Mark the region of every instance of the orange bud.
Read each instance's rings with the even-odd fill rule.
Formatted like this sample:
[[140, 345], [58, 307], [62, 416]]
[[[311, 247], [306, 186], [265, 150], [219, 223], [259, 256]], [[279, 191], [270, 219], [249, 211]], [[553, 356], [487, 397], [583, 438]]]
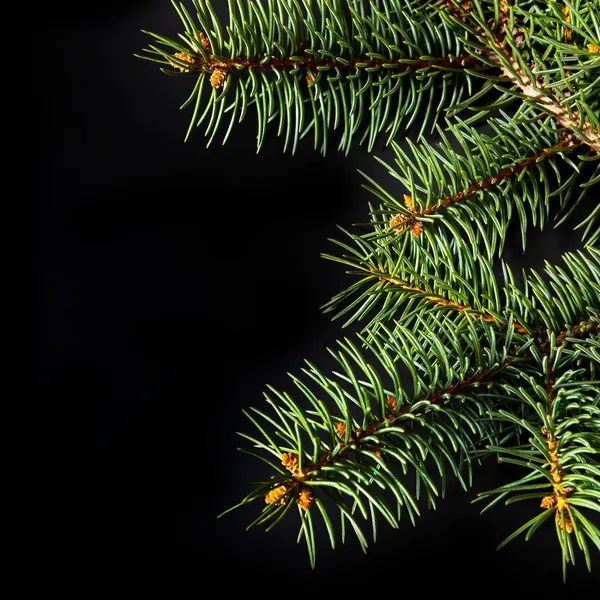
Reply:
[[[188, 55], [180, 52], [176, 52], [173, 56], [178, 59], [185, 62], [192, 64], [196, 62], [195, 59]], [[189, 72], [190, 70], [180, 65], [175, 63], [170, 63], [174, 66], [183, 72]]]
[[288, 488], [284, 484], [273, 489], [266, 495], [265, 500], [266, 504], [278, 503], [284, 505], [286, 500], [281, 497], [286, 493]]
[[297, 503], [303, 510], [307, 511], [311, 505], [314, 499], [312, 491], [309, 487], [303, 485], [297, 499]]
[[197, 37], [201, 43], [201, 44], [203, 48], [206, 52], [210, 52], [211, 49], [210, 42], [206, 35], [202, 32], [198, 32]]
[[555, 495], [551, 495], [543, 498], [541, 503], [541, 507], [544, 508], [549, 508], [553, 507], [556, 503], [556, 497]]
[[219, 67], [218, 67], [213, 70], [211, 77], [211, 83], [212, 87], [218, 88], [222, 86], [225, 82], [227, 78], [227, 70]]
[[399, 213], [390, 219], [390, 223], [389, 221], [389, 226], [393, 228], [397, 231], [401, 231], [404, 227], [405, 222], [407, 219], [406, 215], [402, 214], [403, 213]]
[[298, 460], [297, 456], [291, 453], [285, 453], [281, 455], [281, 461], [284, 466], [291, 472], [295, 475], [298, 473]]
[[335, 422], [335, 426], [337, 430], [338, 434], [341, 438], [344, 438], [346, 431], [346, 423], [340, 422]]
[[418, 221], [416, 221], [411, 228], [411, 233], [414, 237], [419, 238], [423, 230], [423, 226], [422, 222]]

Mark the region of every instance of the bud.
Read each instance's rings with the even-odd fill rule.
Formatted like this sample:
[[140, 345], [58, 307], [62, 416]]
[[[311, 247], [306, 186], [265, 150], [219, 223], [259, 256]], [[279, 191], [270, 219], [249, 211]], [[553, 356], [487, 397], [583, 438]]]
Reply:
[[268, 504], [276, 503], [281, 505], [285, 504], [285, 499], [281, 497], [287, 492], [287, 486], [281, 485], [269, 491], [265, 498], [265, 502]]
[[422, 222], [418, 221], [417, 221], [412, 225], [411, 229], [411, 233], [414, 237], [419, 238], [423, 230], [423, 226]]
[[389, 221], [389, 226], [393, 228], [394, 230], [399, 232], [403, 230], [405, 225], [405, 221], [407, 220], [407, 216], [401, 213], [399, 213], [391, 218], [390, 223]]
[[541, 506], [543, 508], [550, 508], [556, 505], [556, 497], [553, 493], [553, 495], [547, 496], [542, 499]]
[[[195, 59], [188, 55], [180, 52], [176, 52], [173, 56], [178, 59], [185, 62], [192, 64], [196, 62]], [[181, 72], [189, 72], [190, 70], [180, 65], [175, 63], [171, 63], [174, 67], [178, 68]]]
[[307, 511], [311, 505], [314, 499], [312, 491], [308, 486], [302, 486], [297, 499], [297, 503], [303, 510]]
[[218, 88], [222, 86], [225, 82], [227, 77], [227, 70], [219, 67], [214, 69], [214, 70], [211, 76], [211, 83], [212, 87]]

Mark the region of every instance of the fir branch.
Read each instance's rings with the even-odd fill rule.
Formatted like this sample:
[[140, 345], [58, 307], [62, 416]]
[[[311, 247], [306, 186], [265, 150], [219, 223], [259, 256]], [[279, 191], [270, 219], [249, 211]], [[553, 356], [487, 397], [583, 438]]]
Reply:
[[592, 323], [590, 330], [595, 331], [597, 327], [594, 322], [597, 318], [600, 310], [600, 250], [593, 247], [586, 247], [585, 252], [567, 253], [562, 257], [567, 270], [548, 264], [544, 269], [546, 277], [542, 277], [533, 269], [525, 279], [524, 289], [519, 289], [514, 282], [514, 277], [509, 267], [504, 264], [503, 269], [506, 284], [504, 290], [507, 310], [522, 322], [530, 324], [532, 331], [545, 331], [566, 337], [565, 331], [579, 331], [583, 333], [588, 327], [587, 323]]
[[[511, 364], [512, 360], [507, 358], [502, 367], [496, 366], [492, 369], [485, 369], [473, 375], [468, 375], [456, 383], [450, 383], [446, 387], [430, 390], [411, 402], [400, 406], [395, 397], [386, 395], [386, 404], [389, 410], [384, 417], [374, 421], [365, 429], [357, 428], [346, 437], [347, 429], [345, 422], [334, 422], [340, 439], [339, 445], [334, 453], [328, 450], [324, 451], [314, 464], [308, 464], [301, 473], [296, 469], [290, 469], [296, 479], [302, 480], [315, 474], [324, 466], [347, 458], [348, 453], [357, 450], [363, 438], [368, 438], [368, 443], [372, 444], [377, 435], [385, 434], [389, 427], [395, 427], [402, 421], [401, 416], [408, 414], [414, 416], [425, 412], [433, 405], [441, 406], [448, 404], [457, 399], [464, 402], [464, 396], [472, 393], [473, 389], [494, 380], [503, 369]], [[282, 455], [283, 464], [291, 462], [294, 466], [298, 463], [295, 455]], [[375, 451], [377, 455], [381, 457], [381, 452]]]

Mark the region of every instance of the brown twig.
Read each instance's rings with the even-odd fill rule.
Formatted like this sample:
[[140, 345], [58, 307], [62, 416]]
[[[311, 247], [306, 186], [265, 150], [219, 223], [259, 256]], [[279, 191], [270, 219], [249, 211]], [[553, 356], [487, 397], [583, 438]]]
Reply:
[[221, 87], [227, 78], [228, 74], [241, 68], [262, 71], [303, 69], [306, 73], [306, 79], [309, 85], [313, 83], [320, 71], [335, 70], [353, 72], [359, 70], [367, 70], [371, 72], [376, 70], [415, 71], [427, 68], [450, 69], [471, 69], [484, 66], [477, 58], [467, 55], [440, 57], [431, 59], [411, 58], [385, 59], [363, 57], [340, 59], [323, 56], [317, 58], [303, 49], [301, 42], [299, 52], [292, 58], [269, 57], [269, 59], [236, 57], [216, 57], [210, 53], [211, 49], [207, 37], [200, 31], [197, 37], [208, 56], [208, 61], [199, 50], [194, 56], [176, 52], [173, 56], [187, 64], [183, 65], [173, 62], [173, 66], [183, 72], [208, 70], [212, 72], [211, 83], [213, 87]]

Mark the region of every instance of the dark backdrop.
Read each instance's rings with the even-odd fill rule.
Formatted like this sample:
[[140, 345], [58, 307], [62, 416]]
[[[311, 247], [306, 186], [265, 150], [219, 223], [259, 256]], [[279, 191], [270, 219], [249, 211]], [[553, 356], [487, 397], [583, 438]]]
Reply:
[[[191, 79], [165, 77], [154, 64], [132, 57], [149, 42], [141, 28], [174, 37], [180, 27], [168, 0], [133, 2], [103, 2], [94, 10], [62, 5], [45, 15], [42, 42], [50, 59], [43, 64], [38, 174], [35, 271], [43, 383], [48, 397], [65, 413], [66, 482], [51, 490], [62, 515], [56, 527], [72, 542], [58, 577], [92, 591], [104, 583], [153, 591], [159, 580], [169, 582], [171, 597], [203, 593], [206, 585], [218, 585], [222, 591], [244, 588], [266, 594], [310, 593], [318, 585], [346, 596], [366, 590], [403, 592], [421, 584], [437, 594], [452, 591], [474, 598], [481, 583], [489, 590], [514, 594], [520, 586], [560, 591], [560, 556], [551, 525], [526, 544], [521, 538], [497, 553], [494, 547], [537, 509], [523, 505], [496, 508], [482, 517], [471, 501], [477, 492], [504, 482], [514, 473], [490, 463], [476, 472], [474, 489], [465, 494], [454, 481], [436, 511], [424, 511], [415, 528], [405, 519], [398, 531], [382, 525], [378, 542], [364, 556], [352, 536], [333, 552], [322, 538], [315, 572], [309, 569], [304, 542], [296, 545], [297, 523], [294, 517], [271, 532], [244, 529], [261, 508], [259, 502], [217, 520], [217, 515], [248, 492], [242, 481], [263, 476], [262, 464], [235, 450], [244, 441], [234, 432], [251, 430], [241, 409], [261, 405], [266, 385], [292, 390], [286, 371], [299, 374], [304, 359], [327, 365], [326, 348], [345, 332], [318, 308], [352, 281], [341, 266], [321, 258], [319, 253], [335, 251], [326, 238], [339, 237], [336, 227], [366, 220], [369, 195], [362, 187], [358, 167], [393, 190], [394, 182], [364, 148], [357, 147], [346, 157], [334, 149], [323, 159], [306, 140], [294, 155], [282, 153], [283, 142], [271, 130], [259, 155], [255, 150], [256, 123], [251, 112], [223, 147], [218, 140], [208, 150], [201, 129], [183, 144], [190, 112], [177, 110], [190, 91]], [[516, 230], [506, 255], [517, 265], [537, 266], [578, 244], [565, 228], [538, 236], [523, 257]], [[598, 575], [588, 575], [580, 554], [577, 566], [569, 572], [570, 592], [598, 582]], [[388, 160], [391, 152], [380, 145], [374, 152]], [[215, 1], [216, 9], [225, 16], [227, 4]]]

